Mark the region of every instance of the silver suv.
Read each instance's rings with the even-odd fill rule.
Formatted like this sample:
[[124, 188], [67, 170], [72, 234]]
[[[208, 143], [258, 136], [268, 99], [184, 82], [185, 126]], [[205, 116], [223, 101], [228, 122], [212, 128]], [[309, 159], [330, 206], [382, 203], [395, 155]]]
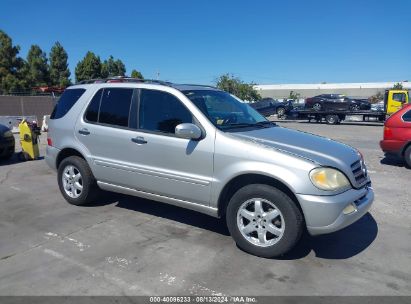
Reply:
[[101, 189], [132, 195], [179, 206], [218, 217], [225, 217], [230, 233], [240, 248], [255, 255], [266, 257], [282, 255], [294, 246], [305, 228], [312, 235], [334, 232], [351, 224], [363, 216], [371, 206], [374, 196], [362, 155], [352, 147], [329, 139], [280, 127], [266, 119], [249, 106], [230, 94], [209, 86], [187, 85], [125, 78], [121, 79], [93, 81], [69, 87], [61, 97], [52, 114], [49, 126], [46, 161], [58, 174], [58, 184], [65, 199], [71, 204], [82, 205], [94, 200]]

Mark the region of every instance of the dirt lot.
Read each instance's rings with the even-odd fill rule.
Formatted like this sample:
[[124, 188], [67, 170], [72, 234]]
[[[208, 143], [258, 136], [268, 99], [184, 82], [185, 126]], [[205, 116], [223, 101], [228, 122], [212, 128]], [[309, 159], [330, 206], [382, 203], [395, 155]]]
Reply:
[[[229, 235], [224, 222], [201, 214], [176, 207], [121, 195], [107, 195], [95, 206], [79, 207], [68, 205], [59, 193], [55, 173], [49, 169], [43, 160], [21, 163], [15, 158], [10, 162], [0, 164], [0, 295], [264, 295], [411, 295], [411, 170], [405, 168], [401, 162], [385, 159], [378, 145], [382, 132], [382, 124], [370, 125], [345, 124], [336, 126], [298, 122], [278, 122], [283, 126], [329, 137], [349, 144], [361, 150], [366, 158], [377, 198], [370, 213], [353, 225], [337, 233], [313, 238], [305, 236], [299, 246], [281, 259], [264, 259], [252, 256], [237, 248]], [[44, 156], [45, 139], [43, 135], [41, 152]]]

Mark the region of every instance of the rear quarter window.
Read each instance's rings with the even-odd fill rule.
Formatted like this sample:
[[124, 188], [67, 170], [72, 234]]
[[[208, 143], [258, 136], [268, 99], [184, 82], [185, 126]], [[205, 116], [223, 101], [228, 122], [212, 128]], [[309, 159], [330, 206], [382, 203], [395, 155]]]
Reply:
[[50, 119], [58, 119], [64, 117], [79, 99], [83, 94], [86, 90], [84, 89], [69, 89], [64, 92], [58, 101], [50, 117]]
[[406, 122], [411, 122], [411, 110], [407, 111], [404, 115], [403, 113], [402, 119]]

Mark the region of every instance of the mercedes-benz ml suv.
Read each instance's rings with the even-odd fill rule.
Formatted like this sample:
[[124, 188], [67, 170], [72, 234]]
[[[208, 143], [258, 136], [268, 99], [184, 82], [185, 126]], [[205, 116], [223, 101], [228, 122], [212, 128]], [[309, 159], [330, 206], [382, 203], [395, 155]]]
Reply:
[[252, 108], [225, 92], [210, 86], [184, 85], [124, 78], [120, 81], [103, 80], [71, 86], [63, 93], [50, 118], [46, 162], [57, 171], [57, 179], [62, 195], [71, 204], [82, 205], [97, 199], [100, 189], [146, 198], [202, 212], [215, 217], [225, 217], [230, 233], [239, 247], [257, 256], [272, 257], [284, 254], [294, 246], [305, 228], [312, 235], [330, 233], [346, 227], [363, 216], [371, 206], [374, 196], [362, 155], [352, 147], [326, 138], [281, 127], [267, 120]]

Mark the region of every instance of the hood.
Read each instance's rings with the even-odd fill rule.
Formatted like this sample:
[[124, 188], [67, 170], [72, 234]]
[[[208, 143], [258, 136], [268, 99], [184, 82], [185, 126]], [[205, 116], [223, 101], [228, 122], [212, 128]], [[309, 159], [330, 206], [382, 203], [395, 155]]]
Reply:
[[291, 154], [308, 160], [323, 166], [327, 166], [339, 168], [343, 170], [351, 171], [351, 165], [360, 159], [358, 152], [350, 146], [327, 138], [299, 131], [289, 129], [277, 126], [275, 127], [243, 132], [230, 133], [232, 136], [271, 148], [275, 149], [283, 153]]

